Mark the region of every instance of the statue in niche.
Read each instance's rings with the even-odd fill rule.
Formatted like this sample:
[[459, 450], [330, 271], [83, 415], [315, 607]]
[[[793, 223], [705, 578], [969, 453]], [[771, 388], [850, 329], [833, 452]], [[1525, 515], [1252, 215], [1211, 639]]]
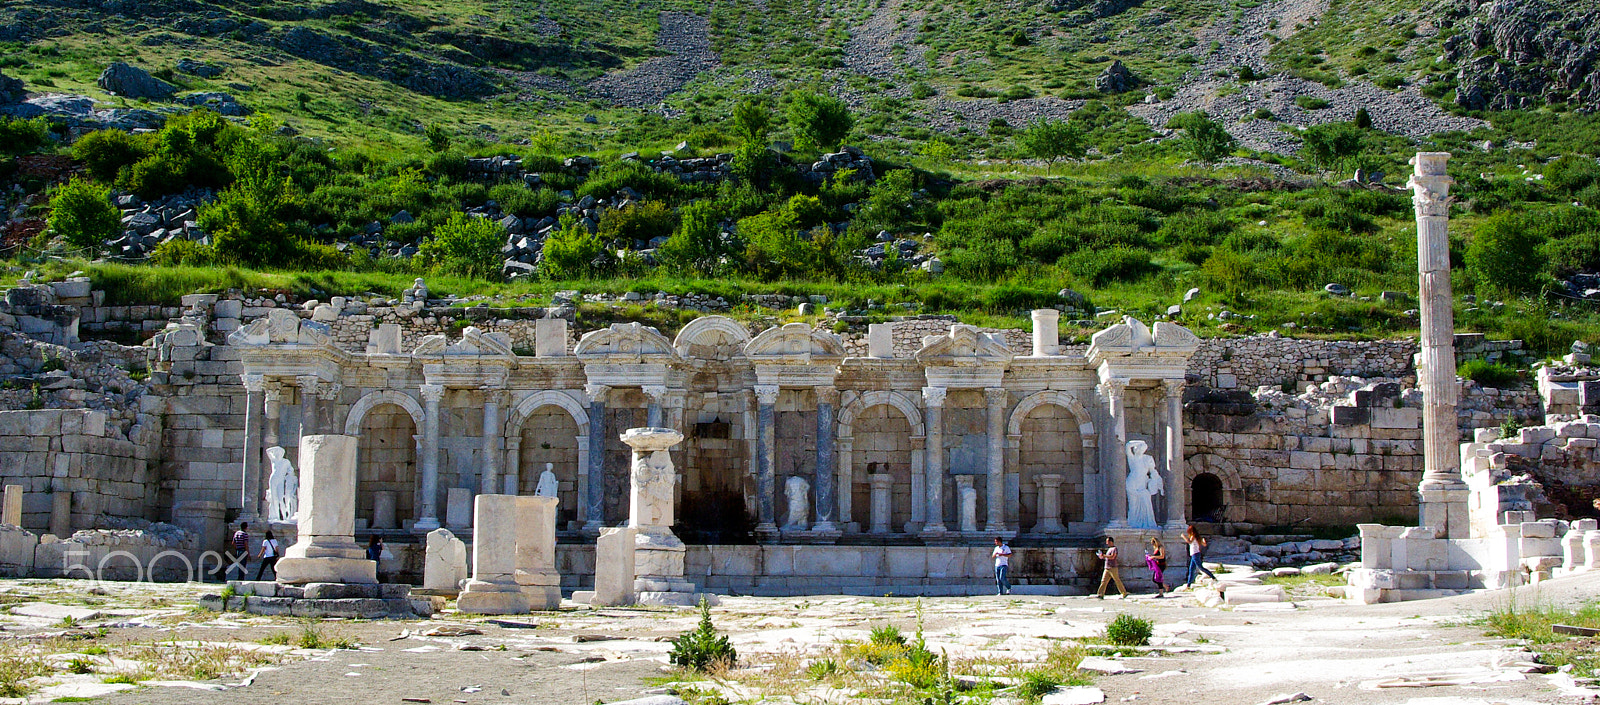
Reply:
[[268, 520], [285, 523], [295, 523], [298, 511], [298, 480], [295, 470], [290, 462], [285, 459], [285, 452], [282, 447], [274, 446], [267, 449], [271, 469], [266, 496]]
[[788, 502], [787, 520], [783, 528], [791, 530], [805, 530], [807, 526], [810, 485], [805, 479], [797, 476], [792, 476], [785, 482], [785, 492]]
[[1155, 518], [1154, 507], [1154, 496], [1164, 494], [1164, 482], [1156, 467], [1155, 460], [1145, 454], [1148, 447], [1146, 441], [1134, 440], [1126, 443], [1127, 466], [1128, 472], [1125, 486], [1127, 499], [1127, 521], [1130, 526], [1136, 528], [1159, 528]]
[[535, 490], [535, 496], [544, 497], [557, 497], [559, 487], [559, 483], [557, 478], [553, 471], [553, 463], [546, 463], [546, 468], [541, 474]]

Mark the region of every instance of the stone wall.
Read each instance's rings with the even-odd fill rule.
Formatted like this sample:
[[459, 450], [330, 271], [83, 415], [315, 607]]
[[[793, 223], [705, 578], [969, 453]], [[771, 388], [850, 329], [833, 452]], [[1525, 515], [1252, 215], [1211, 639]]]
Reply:
[[23, 486], [23, 527], [39, 533], [94, 526], [98, 517], [155, 518], [158, 483], [150, 461], [155, 451], [153, 440], [158, 430], [136, 425], [133, 440], [109, 423], [106, 412], [84, 409], [0, 410], [0, 484], [15, 484]]

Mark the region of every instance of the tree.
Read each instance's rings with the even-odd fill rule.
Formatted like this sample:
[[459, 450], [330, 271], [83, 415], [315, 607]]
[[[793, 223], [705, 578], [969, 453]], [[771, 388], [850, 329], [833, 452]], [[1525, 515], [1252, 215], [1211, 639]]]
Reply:
[[1303, 143], [1302, 151], [1308, 159], [1321, 168], [1326, 169], [1337, 169], [1348, 160], [1359, 155], [1362, 150], [1364, 142], [1364, 132], [1349, 123], [1328, 123], [1307, 127], [1300, 135]]
[[590, 275], [595, 271], [594, 261], [605, 253], [605, 248], [598, 235], [591, 233], [570, 214], [562, 216], [559, 229], [551, 233], [547, 238], [542, 251], [541, 269], [545, 277], [551, 279], [575, 279]]
[[1465, 254], [1466, 267], [1481, 293], [1491, 295], [1499, 293], [1527, 293], [1538, 289], [1548, 258], [1542, 246], [1546, 238], [1519, 213], [1501, 211], [1482, 222], [1473, 230], [1473, 236]]
[[234, 183], [219, 194], [217, 201], [201, 209], [199, 225], [211, 236], [219, 257], [226, 262], [259, 266], [280, 266], [289, 264], [303, 252], [300, 244], [291, 232], [282, 214], [296, 203], [288, 177], [278, 175], [277, 166], [281, 161], [263, 146], [257, 137], [241, 139], [227, 159], [227, 168], [235, 177]]
[[749, 97], [739, 102], [733, 110], [732, 117], [735, 135], [747, 144], [757, 144], [765, 147], [770, 130], [773, 116], [770, 109], [763, 100], [753, 97]]
[[788, 111], [789, 123], [797, 145], [804, 149], [833, 149], [847, 136], [854, 125], [854, 118], [844, 102], [835, 98], [796, 90], [792, 95]]
[[1080, 158], [1086, 151], [1083, 132], [1076, 126], [1064, 121], [1040, 119], [1020, 134], [1017, 141], [1020, 147], [1030, 156], [1052, 163], [1063, 157]]
[[434, 152], [443, 152], [449, 148], [451, 143], [451, 138], [448, 132], [440, 125], [436, 123], [432, 123], [426, 127], [424, 135], [429, 149]]
[[111, 201], [109, 188], [97, 185], [87, 180], [75, 178], [59, 188], [51, 202], [52, 210], [47, 223], [67, 244], [76, 249], [88, 250], [92, 256], [103, 249], [105, 240], [116, 236], [121, 228], [121, 213]]
[[431, 238], [423, 242], [417, 252], [419, 262], [433, 272], [485, 279], [498, 279], [504, 266], [500, 250], [506, 243], [506, 231], [496, 222], [487, 218], [475, 218], [460, 212], [453, 212], [447, 221], [434, 228]]
[[1370, 113], [1365, 107], [1361, 107], [1356, 111], [1353, 121], [1355, 126], [1360, 129], [1370, 129], [1374, 126]]
[[656, 250], [656, 257], [667, 269], [686, 269], [708, 277], [714, 272], [727, 252], [722, 241], [721, 215], [715, 204], [709, 201], [695, 201], [681, 208], [679, 228]]
[[1234, 139], [1221, 124], [1211, 118], [1203, 110], [1175, 115], [1167, 124], [1168, 129], [1182, 129], [1185, 133], [1180, 143], [1194, 158], [1202, 162], [1215, 162], [1225, 157], [1232, 151]]

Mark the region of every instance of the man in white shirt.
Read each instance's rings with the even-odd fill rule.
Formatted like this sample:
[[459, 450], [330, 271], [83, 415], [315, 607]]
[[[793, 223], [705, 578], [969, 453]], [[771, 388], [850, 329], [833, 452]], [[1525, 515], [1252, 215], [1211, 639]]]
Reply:
[[994, 561], [994, 569], [998, 595], [1006, 595], [1011, 593], [1011, 585], [1009, 581], [1009, 559], [1013, 552], [1002, 538], [996, 537], [994, 541], [995, 547], [992, 554]]

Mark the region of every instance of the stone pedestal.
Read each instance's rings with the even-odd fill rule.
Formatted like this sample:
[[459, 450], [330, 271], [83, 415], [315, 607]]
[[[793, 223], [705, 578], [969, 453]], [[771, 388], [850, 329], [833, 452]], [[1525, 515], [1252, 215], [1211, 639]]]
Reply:
[[956, 475], [958, 508], [959, 512], [959, 531], [971, 533], [978, 531], [976, 508], [977, 492], [973, 485], [973, 477], [969, 475]]
[[453, 487], [447, 489], [446, 516], [446, 526], [454, 530], [464, 530], [472, 527], [472, 521], [474, 509], [473, 491], [467, 488]]
[[446, 529], [437, 529], [426, 534], [423, 589], [445, 592], [454, 592], [459, 590], [461, 581], [468, 577], [467, 552], [465, 544]]
[[596, 542], [596, 565], [595, 589], [589, 603], [593, 606], [618, 606], [635, 604], [634, 582], [636, 573], [636, 531], [630, 527], [614, 527], [602, 530]]
[[1585, 567], [1589, 570], [1600, 570], [1600, 530], [1591, 530], [1585, 532]]
[[1031, 533], [1048, 535], [1061, 533], [1064, 529], [1061, 520], [1060, 487], [1064, 479], [1062, 475], [1055, 474], [1035, 475], [1034, 482], [1036, 489], [1036, 509], [1037, 519]]
[[884, 473], [876, 473], [868, 476], [871, 488], [870, 493], [870, 533], [877, 534], [888, 534], [891, 530], [891, 489], [893, 481], [892, 475]]
[[1032, 311], [1033, 330], [1032, 330], [1033, 356], [1038, 357], [1053, 356], [1059, 354], [1059, 324], [1060, 312], [1054, 309], [1037, 309]]
[[[201, 552], [218, 549], [226, 543], [227, 535], [226, 506], [221, 502], [202, 500], [189, 500], [176, 503], [173, 508], [172, 523], [198, 537], [197, 547]], [[8, 500], [10, 487], [8, 487]]]
[[376, 491], [373, 496], [373, 507], [371, 528], [377, 530], [389, 530], [398, 528], [396, 517], [397, 497], [394, 491]]
[[475, 519], [472, 579], [468, 581], [458, 598], [458, 609], [463, 612], [477, 614], [523, 614], [535, 609], [547, 610], [560, 606], [559, 577], [554, 568], [555, 518], [556, 502], [554, 498], [479, 494], [475, 500]]
[[302, 436], [299, 451], [300, 468], [298, 537], [296, 543], [288, 548], [276, 567], [277, 581], [284, 584], [325, 583], [376, 584], [376, 563], [366, 559], [364, 549], [354, 541], [357, 438], [338, 434]]
[[632, 448], [629, 526], [635, 531], [635, 569], [634, 590], [638, 604], [695, 605], [695, 586], [684, 579], [684, 544], [671, 531], [674, 515], [676, 473], [668, 449], [682, 441], [683, 435], [674, 429], [647, 427], [630, 429], [621, 435], [621, 440]]
[[516, 496], [516, 562], [514, 574], [515, 580], [528, 600], [531, 608], [537, 610], [552, 610], [560, 607], [560, 577], [555, 565], [556, 526], [558, 499], [554, 497], [534, 496]]
[[52, 507], [48, 532], [64, 540], [70, 538], [73, 533], [73, 525], [71, 516], [72, 502], [72, 492], [54, 488], [52, 492]]

